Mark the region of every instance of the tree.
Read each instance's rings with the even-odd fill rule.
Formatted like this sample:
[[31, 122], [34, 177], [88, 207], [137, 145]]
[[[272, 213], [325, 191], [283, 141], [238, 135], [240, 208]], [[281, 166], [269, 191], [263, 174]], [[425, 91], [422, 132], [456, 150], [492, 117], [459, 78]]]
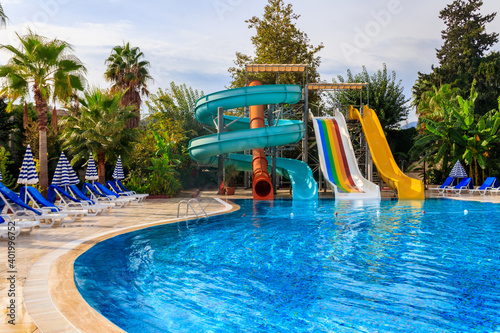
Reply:
[[[432, 90], [432, 86], [438, 87], [444, 84], [449, 84], [463, 91], [468, 91], [475, 79], [479, 95], [475, 105], [479, 114], [483, 114], [487, 111], [496, 107], [496, 95], [489, 94], [487, 90], [492, 89], [498, 90], [498, 86], [490, 85], [491, 80], [485, 74], [487, 63], [495, 62], [493, 58], [499, 58], [494, 54], [486, 55], [487, 51], [498, 41], [498, 33], [487, 33], [485, 27], [495, 18], [496, 13], [483, 16], [480, 12], [483, 1], [479, 0], [455, 0], [441, 11], [439, 17], [444, 21], [446, 28], [440, 33], [444, 42], [441, 48], [436, 50], [439, 63], [439, 67], [432, 67], [432, 74], [424, 74], [420, 73], [413, 91], [418, 105], [422, 92]], [[499, 81], [500, 74], [497, 70], [496, 75]]]
[[[397, 81], [395, 71], [389, 73], [384, 62], [382, 69], [370, 76], [364, 65], [361, 73], [354, 75], [348, 69], [346, 78], [338, 75], [338, 82], [344, 83], [365, 82], [369, 83], [368, 90], [370, 94], [363, 94], [363, 104], [368, 105], [375, 110], [383, 128], [386, 129], [394, 129], [399, 127], [399, 123], [407, 118], [409, 112], [408, 99], [406, 99], [403, 92], [404, 88], [401, 80]], [[360, 101], [360, 94], [356, 91], [345, 90], [334, 93], [329, 93], [327, 102], [331, 105], [357, 105]], [[337, 82], [334, 78], [333, 82]]]
[[39, 173], [40, 187], [44, 190], [48, 188], [47, 131], [48, 117], [47, 119], [48, 103], [51, 97], [64, 100], [70, 96], [74, 90], [83, 90], [85, 81], [82, 75], [87, 70], [77, 57], [72, 54], [72, 48], [67, 42], [56, 39], [50, 40], [29, 30], [27, 35], [21, 36], [17, 35], [21, 43], [20, 49], [10, 45], [1, 45], [0, 48], [8, 51], [13, 55], [8, 64], [0, 67], [0, 77], [4, 78], [2, 94], [14, 100], [23, 96], [30, 90], [33, 92], [38, 119], [39, 141], [39, 158], [40, 168]]
[[416, 110], [417, 115], [419, 115], [419, 122], [417, 128], [422, 129], [423, 125], [421, 121], [420, 117], [434, 121], [438, 121], [443, 118], [443, 100], [459, 105], [457, 98], [460, 93], [460, 88], [453, 88], [448, 84], [444, 84], [438, 90], [434, 85], [432, 90], [423, 92]]
[[107, 68], [104, 75], [107, 80], [113, 83], [112, 90], [124, 93], [121, 103], [125, 106], [133, 106], [136, 117], [127, 123], [128, 128], [134, 128], [139, 126], [140, 120], [140, 108], [142, 101], [141, 96], [149, 96], [149, 92], [147, 88], [148, 81], [152, 80], [149, 71], [150, 63], [143, 59], [144, 55], [138, 47], [131, 47], [128, 42], [122, 46], [115, 46], [110, 55], [106, 60]]
[[442, 117], [438, 120], [422, 117], [422, 121], [426, 124], [424, 131], [418, 136], [412, 151], [430, 163], [431, 168], [440, 166], [444, 174], [448, 173], [456, 160], [461, 159], [470, 167], [470, 176], [475, 178], [477, 184], [480, 170], [484, 170], [487, 166], [491, 149], [500, 143], [499, 131], [500, 123], [500, 110], [492, 110], [480, 116], [475, 114], [475, 103], [478, 95], [473, 86], [469, 98], [465, 100], [461, 96], [457, 96], [455, 103], [445, 98], [436, 98], [441, 102]]
[[[251, 38], [252, 43], [255, 47], [255, 56], [252, 57], [239, 52], [236, 53], [235, 67], [228, 68], [232, 78], [231, 88], [240, 87], [245, 85], [245, 64], [251, 63], [274, 64], [306, 64], [310, 66], [308, 73], [308, 78], [309, 82], [316, 82], [320, 79], [317, 70], [320, 64], [320, 57], [316, 55], [323, 47], [323, 45], [315, 46], [311, 45], [307, 34], [298, 29], [295, 24], [301, 15], [294, 14], [291, 3], [286, 5], [283, 0], [269, 0], [268, 4], [266, 5], [262, 19], [255, 16], [245, 22], [249, 24], [249, 29], [256, 28], [256, 35]], [[299, 84], [304, 81], [304, 76], [300, 73], [281, 73], [279, 77], [279, 83]], [[256, 79], [260, 80], [263, 84], [276, 84], [275, 74], [266, 74], [262, 73], [258, 75], [252, 74], [248, 76], [250, 80]]]
[[77, 113], [75, 109], [68, 110], [69, 114], [60, 121], [63, 128], [61, 137], [63, 148], [72, 151], [73, 155], [72, 163], [82, 159], [87, 160], [91, 151], [97, 158], [99, 182], [105, 183], [105, 161], [110, 160], [116, 160], [120, 154], [125, 160], [138, 140], [138, 130], [134, 128], [126, 128], [125, 123], [136, 115], [131, 106], [123, 107], [120, 102], [124, 93], [104, 91], [98, 88], [94, 88], [85, 92], [84, 97], [79, 99], [80, 106]]
[[8, 17], [7, 16], [4, 11], [2, 6], [0, 3], [0, 27], [5, 27], [7, 22]]

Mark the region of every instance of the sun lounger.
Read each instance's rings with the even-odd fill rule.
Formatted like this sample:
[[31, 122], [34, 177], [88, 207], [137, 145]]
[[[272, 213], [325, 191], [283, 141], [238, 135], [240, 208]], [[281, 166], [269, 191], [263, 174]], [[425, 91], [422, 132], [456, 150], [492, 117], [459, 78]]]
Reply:
[[[82, 191], [84, 194], [88, 193], [92, 200], [106, 200], [116, 205], [116, 207], [120, 208], [129, 204], [131, 199], [121, 198], [117, 195], [113, 193], [109, 194], [101, 192], [94, 184], [90, 183], [84, 183], [82, 187]], [[95, 184], [100, 184], [96, 182]], [[108, 192], [110, 191], [106, 189]]]
[[103, 198], [103, 200], [93, 200], [90, 198], [84, 195], [84, 193], [75, 185], [71, 185], [67, 187], [67, 189], [69, 194], [81, 202], [85, 202], [89, 204], [90, 207], [93, 207], [93, 209], [97, 209], [101, 210], [101, 214], [105, 212], [109, 209], [111, 209], [116, 206], [113, 202], [112, 204], [108, 199]]
[[467, 191], [467, 192], [474, 188], [472, 178], [468, 177], [461, 179], [463, 180], [452, 189], [452, 194], [456, 194], [456, 195], [460, 196]]
[[79, 208], [69, 208], [62, 206], [57, 206], [46, 199], [43, 196], [37, 189], [31, 186], [25, 186], [21, 188], [19, 198], [25, 199], [25, 203], [28, 204], [32, 202], [34, 207], [40, 209], [48, 209], [54, 213], [63, 213], [67, 215], [67, 220], [63, 219], [63, 222], [73, 222], [76, 218], [80, 218], [87, 215], [88, 211], [87, 209]]
[[474, 193], [478, 193], [483, 196], [489, 191], [495, 189], [499, 188], [499, 184], [496, 178], [497, 177], [488, 177], [483, 183], [480, 187], [473, 189], [469, 190], [469, 193], [474, 194]]
[[7, 210], [13, 213], [30, 211], [34, 213], [39, 224], [40, 227], [51, 227], [57, 220], [61, 220], [69, 215], [61, 213], [54, 213], [50, 210], [46, 210], [36, 209], [28, 205], [14, 192], [1, 183], [0, 184], [0, 200], [4, 203]]
[[457, 185], [458, 181], [457, 182], [457, 178], [449, 177], [447, 177], [443, 184], [441, 186], [434, 188], [429, 189], [432, 191], [436, 191], [438, 193], [436, 194], [442, 196], [445, 194], [446, 190], [450, 190], [454, 188], [453, 187]]
[[105, 183], [107, 184], [106, 185], [110, 191], [119, 195], [120, 196], [124, 196], [132, 198], [134, 198], [134, 202], [139, 202], [144, 200], [145, 196], [141, 195], [138, 195], [129, 191], [124, 191], [117, 187], [117, 186], [114, 182], [110, 181], [109, 181]]
[[59, 207], [63, 206], [67, 209], [83, 209], [87, 210], [87, 215], [94, 216], [106, 210], [108, 206], [102, 205], [97, 205], [89, 200], [83, 201], [75, 198], [62, 187], [57, 185], [50, 185], [48, 191], [47, 200], [55, 205], [57, 199], [59, 204], [58, 205]]
[[[40, 225], [40, 221], [36, 217], [35, 213], [30, 211], [18, 211], [11, 216], [6, 214], [0, 215], [0, 238], [6, 238], [11, 239], [11, 237], [16, 238], [21, 232], [27, 229], [30, 234], [34, 227]], [[2, 211], [4, 203], [2, 203], [2, 207], [0, 207], [0, 212]]]
[[114, 197], [120, 200], [121, 199], [127, 201], [128, 203], [133, 202], [137, 202], [137, 199], [129, 196], [121, 195], [115, 193], [107, 188], [102, 184], [98, 182], [94, 182], [94, 185], [95, 187], [100, 193], [105, 195]]

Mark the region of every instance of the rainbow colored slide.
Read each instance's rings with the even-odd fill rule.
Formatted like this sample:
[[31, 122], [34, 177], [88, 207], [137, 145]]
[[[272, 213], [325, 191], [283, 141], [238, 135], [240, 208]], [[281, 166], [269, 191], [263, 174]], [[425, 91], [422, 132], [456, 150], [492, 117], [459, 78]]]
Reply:
[[355, 157], [354, 150], [351, 143], [344, 116], [339, 111], [335, 111], [334, 117], [326, 118], [319, 118], [313, 117], [313, 123], [315, 131], [321, 169], [328, 185], [333, 189], [336, 199], [343, 200], [372, 199], [380, 199], [380, 191], [379, 186], [365, 179], [361, 174]]

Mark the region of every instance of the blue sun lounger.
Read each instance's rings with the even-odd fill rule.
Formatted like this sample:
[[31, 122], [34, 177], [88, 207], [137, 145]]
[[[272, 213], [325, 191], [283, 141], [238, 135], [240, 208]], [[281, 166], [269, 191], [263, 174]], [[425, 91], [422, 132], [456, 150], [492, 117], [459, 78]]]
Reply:
[[[82, 191], [84, 194], [87, 193], [90, 195], [93, 200], [107, 200], [115, 205], [120, 208], [129, 204], [131, 199], [124, 198], [120, 198], [117, 194], [113, 193], [107, 189], [101, 184], [97, 182], [93, 183], [95, 184], [89, 183], [84, 183], [82, 187]], [[105, 191], [101, 191], [97, 186], [99, 185], [104, 188]]]
[[97, 209], [101, 209], [102, 214], [103, 213], [109, 208], [110, 209], [115, 206], [115, 204], [110, 202], [108, 199], [102, 198], [105, 200], [98, 200], [100, 199], [93, 200], [90, 198], [84, 195], [84, 193], [75, 185], [71, 185], [67, 187], [70, 193], [71, 193], [73, 197], [81, 201], [79, 202], [84, 202], [88, 203], [89, 206], [94, 208]]
[[23, 214], [28, 215], [32, 213], [34, 214], [39, 226], [42, 227], [51, 227], [57, 219], [61, 219], [67, 216], [66, 214], [54, 213], [44, 210], [36, 209], [28, 205], [14, 192], [5, 186], [4, 184], [0, 183], [0, 201], [2, 201], [6, 208], [11, 211], [15, 214]]
[[457, 195], [460, 196], [461, 196], [463, 192], [468, 191], [469, 191], [474, 188], [472, 178], [468, 177], [461, 179], [463, 180], [452, 189], [452, 193]]
[[88, 202], [88, 199], [84, 201], [78, 199], [74, 197], [69, 193], [61, 186], [55, 185], [50, 185], [48, 191], [47, 200], [54, 204], [59, 197], [59, 205], [63, 206], [67, 209], [83, 209], [87, 210], [87, 215], [94, 216], [101, 212], [106, 210], [108, 206], [99, 206], [92, 202]]
[[20, 198], [24, 198], [27, 205], [31, 201], [36, 208], [43, 209], [50, 209], [54, 213], [59, 213], [66, 214], [68, 220], [63, 220], [63, 222], [73, 222], [77, 218], [87, 215], [88, 210], [83, 208], [74, 208], [61, 206], [57, 206], [46, 199], [43, 196], [37, 189], [31, 186], [23, 186], [20, 191]]
[[478, 193], [483, 196], [485, 195], [487, 191], [493, 190], [497, 191], [495, 190], [500, 186], [498, 182], [496, 177], [487, 177], [486, 179], [480, 187], [473, 189], [469, 190], [469, 193], [474, 194], [474, 193]]
[[429, 190], [433, 191], [437, 191], [439, 196], [440, 195], [442, 196], [444, 195], [446, 190], [450, 190], [459, 183], [457, 178], [449, 177], [447, 177], [443, 184], [440, 186], [436, 188], [432, 188]]
[[136, 191], [131, 191], [126, 188], [122, 183], [120, 180], [121, 179], [118, 179], [114, 180], [114, 183], [118, 189], [122, 190], [122, 191], [131, 193], [143, 199], [150, 195], [148, 194], [143, 194], [134, 192]]

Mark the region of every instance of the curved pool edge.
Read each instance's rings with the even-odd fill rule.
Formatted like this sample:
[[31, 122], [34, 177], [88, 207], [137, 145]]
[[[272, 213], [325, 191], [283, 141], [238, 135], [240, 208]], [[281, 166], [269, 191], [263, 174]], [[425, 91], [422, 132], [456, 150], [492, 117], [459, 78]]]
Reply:
[[[78, 291], [74, 281], [74, 262], [77, 257], [101, 241], [123, 234], [150, 227], [196, 219], [195, 215], [182, 218], [164, 219], [135, 226], [125, 227], [119, 230], [112, 230], [69, 242], [43, 256], [32, 265], [25, 282], [23, 293], [23, 302], [29, 315], [39, 330], [43, 332], [63, 331], [68, 332], [102, 331], [103, 329], [107, 332], [125, 332], [103, 316], [88, 304]], [[239, 206], [228, 200], [224, 201], [218, 198], [213, 198], [223, 205], [222, 209], [206, 214], [210, 216], [225, 214], [238, 210]]]

